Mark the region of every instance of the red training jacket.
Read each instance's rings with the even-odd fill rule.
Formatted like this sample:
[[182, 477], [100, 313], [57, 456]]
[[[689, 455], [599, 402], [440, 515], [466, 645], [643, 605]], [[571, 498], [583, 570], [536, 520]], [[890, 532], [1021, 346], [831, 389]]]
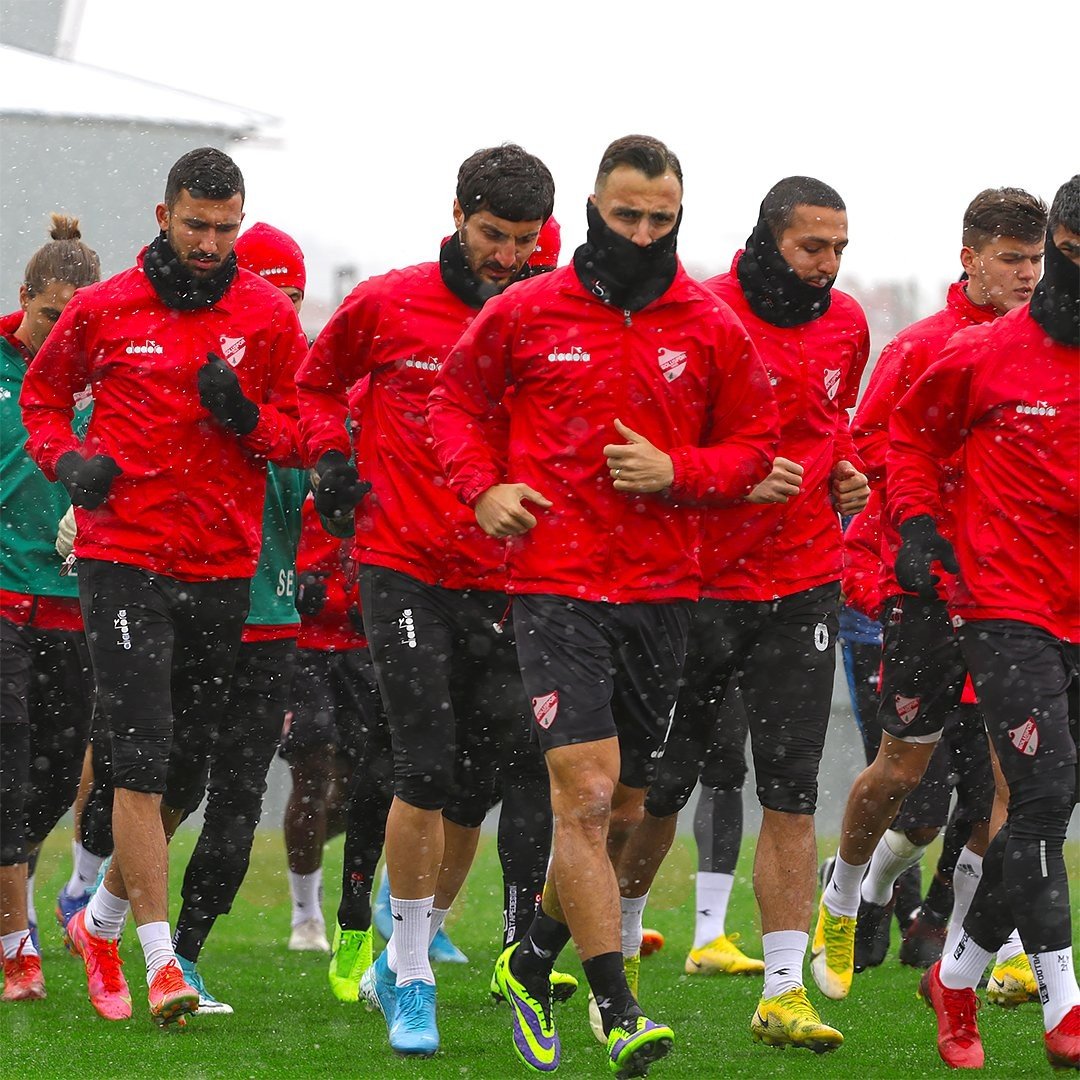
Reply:
[[446, 355], [477, 314], [444, 285], [437, 261], [395, 271], [361, 283], [346, 299], [317, 338], [297, 377], [302, 436], [313, 464], [325, 451], [336, 450], [348, 455], [351, 449], [345, 425], [348, 389], [368, 374], [369, 386], [360, 398], [358, 470], [374, 486], [356, 512], [355, 556], [361, 563], [385, 567], [449, 589], [505, 589], [505, 542], [487, 537], [448, 487], [435, 454], [425, 414], [427, 396]]
[[[306, 345], [294, 307], [284, 294], [254, 274], [241, 268], [220, 302], [210, 309], [180, 312], [163, 304], [139, 264], [103, 282], [78, 290], [30, 365], [20, 400], [29, 437], [26, 448], [50, 481], [56, 479], [55, 464], [68, 451], [112, 456], [122, 470], [103, 505], [94, 510], [76, 508], [75, 556], [137, 566], [181, 580], [202, 581], [253, 576], [260, 548], [267, 459], [292, 467], [300, 465], [293, 380]], [[216, 423], [200, 402], [196, 376], [212, 351], [232, 365], [245, 395], [259, 405], [259, 420], [253, 432], [240, 438]], [[71, 432], [72, 396], [90, 384], [95, 406], [83, 446]]]
[[[875, 502], [879, 515], [887, 500], [886, 458], [890, 418], [898, 403], [914, 383], [938, 356], [953, 334], [966, 327], [993, 321], [997, 314], [991, 306], [977, 306], [969, 299], [964, 282], [955, 282], [948, 289], [946, 308], [904, 329], [883, 349], [872, 373], [852, 424], [854, 439], [872, 486], [882, 494]], [[895, 577], [894, 567], [900, 544], [899, 533], [886, 518], [880, 524], [879, 590], [882, 600], [903, 592]], [[952, 462], [943, 472], [943, 509], [947, 512], [940, 524], [943, 536], [953, 538], [953, 526], [948, 514], [948, 492], [954, 483]], [[945, 601], [951, 588], [951, 576], [941, 570], [942, 581], [938, 585], [939, 596]]]
[[[636, 313], [624, 312], [598, 300], [582, 286], [572, 265], [520, 283], [487, 303], [440, 371], [427, 408], [432, 432], [452, 489], [470, 506], [494, 483], [523, 481], [552, 501], [549, 511], [529, 505], [539, 524], [508, 544], [511, 592], [552, 594], [615, 603], [696, 599], [700, 593], [701, 505], [736, 503], [767, 474], [777, 438], [777, 411], [767, 376], [751, 340], [730, 310], [681, 268], [665, 294]], [[672, 456], [675, 479], [668, 492], [630, 496], [613, 489], [603, 451], [605, 444], [622, 441], [613, 425], [616, 418]], [[509, 410], [509, 442], [489, 417], [506, 397]]]
[[839, 517], [830, 496], [833, 465], [844, 459], [861, 468], [852, 444], [847, 410], [855, 406], [862, 372], [869, 355], [869, 332], [864, 311], [852, 297], [833, 288], [829, 308], [822, 317], [794, 327], [779, 327], [760, 319], [751, 309], [736, 275], [742, 251], [736, 254], [730, 271], [704, 284], [729, 305], [742, 322], [762, 358], [775, 393], [782, 426], [777, 454], [804, 466], [801, 493], [786, 504], [745, 504], [723, 514], [707, 514], [702, 564], [705, 597], [725, 600], [768, 601], [840, 579], [842, 567], [842, 536]]
[[1024, 305], [989, 324], [960, 331], [901, 401], [892, 415], [887, 463], [889, 486], [887, 513], [894, 527], [919, 514], [931, 514], [939, 524], [947, 518], [941, 486], [946, 461], [960, 454], [955, 490], [948, 496], [955, 528], [954, 543], [961, 573], [949, 599], [949, 610], [963, 619], [1007, 619], [1030, 623], [1072, 643], [1080, 641], [1080, 508], [1076, 495], [1080, 468], [1080, 350], [1050, 340]]

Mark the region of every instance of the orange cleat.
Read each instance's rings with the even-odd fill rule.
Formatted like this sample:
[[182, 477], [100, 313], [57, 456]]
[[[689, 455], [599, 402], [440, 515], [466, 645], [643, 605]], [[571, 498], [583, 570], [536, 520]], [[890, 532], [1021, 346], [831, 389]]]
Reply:
[[131, 998], [123, 972], [116, 941], [94, 936], [85, 928], [85, 907], [72, 916], [64, 932], [64, 941], [69, 951], [83, 960], [86, 971], [90, 1001], [99, 1015], [108, 1020], [123, 1020], [131, 1018]]
[[182, 1026], [186, 1023], [185, 1016], [197, 1012], [199, 1005], [199, 992], [189, 985], [185, 980], [179, 965], [174, 959], [162, 967], [156, 974], [151, 982], [148, 995], [151, 1017], [160, 1027], [175, 1021]]
[[647, 928], [643, 929], [640, 950], [640, 957], [646, 957], [660, 951], [664, 947], [665, 939], [662, 933], [657, 930]]
[[1045, 1033], [1045, 1047], [1048, 1060], [1055, 1069], [1080, 1069], [1080, 1006], [1073, 1006], [1058, 1025], [1050, 1031]]
[[982, 1068], [984, 1064], [984, 1053], [976, 1020], [979, 1001], [973, 989], [954, 990], [945, 987], [940, 980], [940, 961], [933, 964], [922, 976], [917, 993], [936, 1013], [938, 1024], [938, 1050], [943, 1061], [952, 1068]]
[[7, 1001], [41, 1000], [47, 997], [41, 966], [40, 957], [36, 955], [24, 955], [23, 949], [30, 935], [28, 931], [15, 956], [4, 960], [4, 987], [0, 1000]]

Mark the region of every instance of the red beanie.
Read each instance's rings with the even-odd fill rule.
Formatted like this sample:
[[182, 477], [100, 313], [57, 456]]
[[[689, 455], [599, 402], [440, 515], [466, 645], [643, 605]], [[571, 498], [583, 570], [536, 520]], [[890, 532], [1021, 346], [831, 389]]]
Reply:
[[238, 237], [234, 249], [240, 266], [262, 277], [278, 288], [292, 287], [304, 292], [306, 285], [306, 274], [303, 254], [298, 244], [287, 234], [268, 224], [259, 221]]
[[561, 232], [559, 224], [554, 217], [550, 216], [541, 229], [537, 239], [536, 249], [528, 261], [531, 266], [549, 268], [553, 269], [557, 266], [561, 248]]

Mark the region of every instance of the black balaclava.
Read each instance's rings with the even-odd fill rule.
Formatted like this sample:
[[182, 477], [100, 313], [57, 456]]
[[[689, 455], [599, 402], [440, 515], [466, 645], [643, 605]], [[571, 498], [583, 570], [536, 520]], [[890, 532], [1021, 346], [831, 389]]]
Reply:
[[[484, 282], [475, 275], [468, 264], [463, 243], [459, 234], [456, 230], [443, 243], [440, 250], [440, 271], [443, 282], [450, 291], [469, 307], [479, 310], [487, 300], [503, 291], [506, 286]], [[513, 283], [530, 275], [527, 261], [507, 284]]]
[[209, 308], [220, 301], [234, 279], [237, 271], [236, 253], [231, 252], [217, 269], [205, 276], [196, 276], [182, 266], [164, 231], [147, 247], [143, 261], [143, 269], [162, 302], [172, 309], [185, 311]]
[[675, 225], [669, 233], [644, 248], [615, 232], [606, 224], [592, 200], [587, 203], [588, 238], [574, 253], [573, 264], [579, 279], [585, 288], [604, 301], [625, 311], [637, 311], [658, 298], [670, 287], [678, 268], [676, 253], [677, 238], [682, 216], [681, 207]]
[[765, 322], [781, 327], [792, 327], [815, 320], [827, 312], [831, 303], [832, 281], [825, 287], [812, 286], [802, 281], [780, 252], [770, 227], [762, 214], [749, 238], [737, 266], [737, 277], [752, 311]]
[[1053, 340], [1062, 344], [1074, 346], [1080, 345], [1080, 269], [1057, 248], [1053, 241], [1052, 235], [1048, 234], [1044, 257], [1044, 274], [1034, 290], [1029, 307], [1031, 316]]

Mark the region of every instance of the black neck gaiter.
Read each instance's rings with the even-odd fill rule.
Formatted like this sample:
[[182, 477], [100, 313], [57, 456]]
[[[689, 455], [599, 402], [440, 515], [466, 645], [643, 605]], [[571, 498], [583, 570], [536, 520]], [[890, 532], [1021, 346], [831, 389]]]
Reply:
[[1080, 345], [1080, 269], [1058, 250], [1053, 241], [1052, 236], [1048, 235], [1044, 255], [1044, 274], [1034, 290], [1029, 307], [1030, 315], [1055, 342], [1073, 346]]
[[[506, 286], [482, 281], [473, 272], [468, 265], [463, 246], [458, 233], [454, 232], [443, 243], [440, 250], [440, 273], [445, 286], [465, 304], [470, 307], [479, 310], [487, 300], [503, 291]], [[530, 275], [527, 261], [508, 285]]]
[[611, 229], [603, 220], [596, 206], [590, 201], [587, 205], [587, 242], [576, 249], [573, 258], [574, 269], [584, 287], [602, 300], [626, 311], [638, 311], [661, 296], [672, 284], [678, 269], [676, 253], [677, 237], [682, 215], [681, 208], [675, 225], [669, 233], [646, 247], [639, 246]]
[[233, 281], [237, 271], [237, 257], [233, 251], [214, 272], [205, 276], [196, 276], [182, 266], [163, 231], [147, 248], [143, 260], [143, 269], [162, 302], [174, 310], [197, 310], [210, 307], [219, 302]]
[[771, 229], [763, 217], [759, 218], [737, 266], [737, 277], [752, 311], [764, 321], [779, 327], [792, 327], [815, 320], [827, 312], [831, 303], [832, 282], [826, 287], [812, 286], [802, 281], [780, 252]]

